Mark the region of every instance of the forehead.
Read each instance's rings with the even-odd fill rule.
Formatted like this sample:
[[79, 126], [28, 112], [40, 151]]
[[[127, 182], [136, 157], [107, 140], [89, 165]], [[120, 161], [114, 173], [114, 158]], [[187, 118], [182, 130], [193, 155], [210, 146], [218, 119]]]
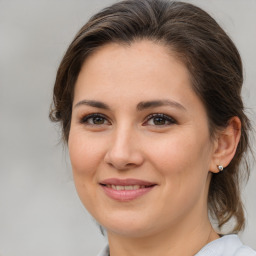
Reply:
[[93, 90], [97, 91], [99, 89], [106, 91], [114, 86], [115, 91], [122, 90], [136, 90], [139, 94], [140, 90], [146, 93], [144, 89], [161, 91], [161, 89], [169, 90], [170, 88], [174, 89], [180, 87], [188, 87], [185, 89], [192, 89], [191, 85], [189, 72], [185, 66], [175, 55], [170, 49], [165, 46], [146, 40], [134, 42], [129, 45], [110, 43], [99, 48], [86, 59], [82, 67], [76, 83], [77, 90], [80, 86], [87, 87], [83, 90]]

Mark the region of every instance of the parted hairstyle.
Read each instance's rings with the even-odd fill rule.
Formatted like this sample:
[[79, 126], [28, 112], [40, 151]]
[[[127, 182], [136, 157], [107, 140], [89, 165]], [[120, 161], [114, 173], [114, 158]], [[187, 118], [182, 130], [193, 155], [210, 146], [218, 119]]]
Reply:
[[203, 103], [208, 115], [209, 131], [212, 139], [218, 131], [225, 128], [232, 117], [237, 116], [241, 121], [241, 138], [234, 157], [228, 166], [221, 172], [212, 175], [208, 196], [208, 207], [210, 215], [217, 221], [219, 229], [231, 219], [235, 220], [231, 232], [237, 232], [243, 229], [245, 221], [243, 206], [241, 199], [240, 182], [242, 178], [249, 175], [249, 169], [247, 164], [241, 165], [241, 161], [245, 163], [244, 156], [249, 147], [248, 133], [250, 129], [250, 123], [244, 112], [244, 108], [241, 96], [241, 91], [243, 80], [242, 62], [238, 51], [233, 42], [211, 16], [201, 9], [191, 4], [180, 2], [164, 0], [124, 0], [104, 9], [92, 17], [80, 30], [68, 48], [59, 66], [54, 87], [53, 98], [50, 113], [50, 120], [61, 123], [64, 142], [68, 142], [72, 112], [73, 97], [76, 81], [82, 65], [88, 56], [100, 47], [111, 42], [128, 45], [140, 40], [149, 40], [167, 47], [180, 60], [185, 64], [190, 74], [191, 86]]

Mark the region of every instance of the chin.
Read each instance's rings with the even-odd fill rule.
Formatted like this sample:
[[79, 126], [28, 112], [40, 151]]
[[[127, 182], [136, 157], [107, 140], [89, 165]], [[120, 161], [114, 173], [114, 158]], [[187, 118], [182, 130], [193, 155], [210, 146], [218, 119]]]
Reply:
[[149, 236], [154, 232], [150, 232], [150, 228], [149, 230], [148, 227], [136, 226], [133, 225], [133, 226], [125, 224], [121, 226], [118, 226], [116, 225], [108, 227], [103, 227], [106, 229], [107, 233], [112, 233], [120, 236], [132, 238], [140, 238], [148, 236]]
[[142, 215], [138, 216], [127, 213], [125, 214], [113, 214], [109, 216], [105, 216], [104, 219], [99, 219], [98, 221], [106, 230], [108, 232], [128, 237], [144, 237], [148, 235], [152, 232], [153, 228], [152, 221], [145, 219], [145, 215]]

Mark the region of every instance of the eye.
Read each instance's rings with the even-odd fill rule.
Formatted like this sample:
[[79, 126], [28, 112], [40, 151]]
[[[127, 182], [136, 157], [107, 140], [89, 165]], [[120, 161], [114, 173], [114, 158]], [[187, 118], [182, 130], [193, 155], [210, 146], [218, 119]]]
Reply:
[[143, 123], [144, 127], [145, 125], [156, 126], [165, 126], [174, 124], [178, 123], [173, 118], [167, 115], [163, 114], [152, 114], [147, 117], [145, 122]]
[[96, 113], [92, 114], [90, 114], [83, 117], [80, 122], [83, 124], [99, 126], [102, 125], [109, 125], [110, 123], [104, 115]]

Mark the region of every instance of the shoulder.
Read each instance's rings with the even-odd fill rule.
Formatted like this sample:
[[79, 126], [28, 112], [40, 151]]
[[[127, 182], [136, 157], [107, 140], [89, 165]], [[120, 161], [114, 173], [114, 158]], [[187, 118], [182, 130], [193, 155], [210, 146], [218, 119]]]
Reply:
[[195, 256], [224, 256], [222, 255], [229, 256], [256, 256], [256, 252], [254, 250], [247, 246], [243, 245], [243, 244], [237, 235], [226, 235], [210, 243], [201, 249]]
[[109, 256], [109, 248], [107, 244], [99, 253], [97, 256]]
[[[193, 256], [256, 256], [256, 251], [255, 251], [249, 247], [244, 245], [238, 237], [237, 235], [226, 235], [208, 244], [204, 247], [195, 255]], [[110, 247], [106, 246], [100, 252], [97, 256], [109, 256], [109, 248]]]
[[256, 256], [256, 251], [255, 251], [249, 247], [244, 245], [240, 247], [234, 255], [235, 256]]

